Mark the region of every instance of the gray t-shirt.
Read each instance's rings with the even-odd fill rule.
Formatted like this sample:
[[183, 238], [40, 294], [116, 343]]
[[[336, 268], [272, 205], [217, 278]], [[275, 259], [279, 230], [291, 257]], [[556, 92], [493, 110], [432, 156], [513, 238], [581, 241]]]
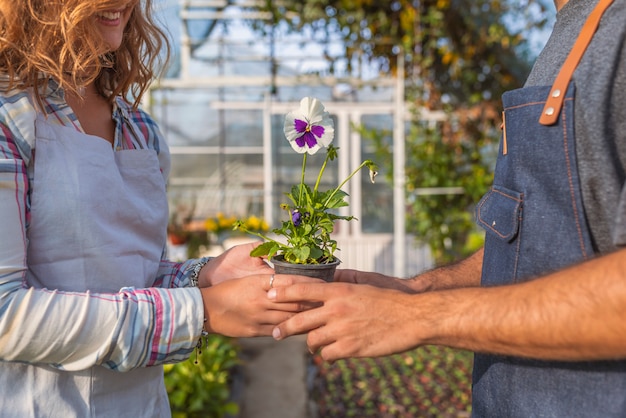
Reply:
[[[596, 249], [604, 254], [626, 245], [626, 0], [615, 0], [603, 16], [600, 25], [576, 70], [573, 77], [576, 89], [575, 104], [575, 132], [576, 150], [585, 212]], [[551, 85], [556, 77], [586, 19], [599, 0], [570, 0], [558, 13], [553, 31], [544, 49], [539, 56], [526, 82], [526, 86]]]

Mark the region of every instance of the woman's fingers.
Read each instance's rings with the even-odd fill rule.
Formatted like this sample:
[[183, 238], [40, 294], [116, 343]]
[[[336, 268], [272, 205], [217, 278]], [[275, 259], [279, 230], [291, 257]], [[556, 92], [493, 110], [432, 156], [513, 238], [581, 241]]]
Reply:
[[320, 279], [303, 276], [294, 275], [278, 274], [271, 274], [268, 278], [267, 284], [268, 284], [266, 291], [272, 288], [276, 288], [294, 285], [294, 284], [299, 283], [317, 283], [321, 284], [326, 283]]

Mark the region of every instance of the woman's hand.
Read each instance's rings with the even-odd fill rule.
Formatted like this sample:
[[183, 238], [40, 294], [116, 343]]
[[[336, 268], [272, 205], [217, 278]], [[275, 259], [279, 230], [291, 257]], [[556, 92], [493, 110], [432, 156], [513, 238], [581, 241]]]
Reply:
[[250, 252], [261, 243], [259, 241], [254, 243], [242, 244], [231, 248], [212, 260], [203, 267], [199, 275], [198, 287], [206, 287], [219, 284], [224, 281], [252, 275], [272, 274], [273, 270], [269, 266], [261, 257], [251, 257]]
[[267, 298], [267, 291], [271, 288], [277, 288], [298, 283], [325, 283], [321, 280], [302, 276], [264, 274], [260, 274], [225, 281], [213, 286], [201, 289], [206, 319], [205, 328], [209, 333], [216, 333], [233, 337], [243, 337], [270, 336], [276, 325], [287, 320], [296, 313], [318, 305], [314, 303], [306, 303], [296, 302], [280, 303], [272, 301]]

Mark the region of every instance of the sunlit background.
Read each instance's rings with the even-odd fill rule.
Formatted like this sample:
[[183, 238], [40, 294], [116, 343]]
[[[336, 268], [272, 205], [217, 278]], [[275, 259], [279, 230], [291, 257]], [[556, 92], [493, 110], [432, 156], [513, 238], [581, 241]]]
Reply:
[[[335, 121], [335, 145], [340, 148], [338, 160], [327, 169], [323, 182], [328, 187], [334, 186], [366, 158], [379, 162], [381, 172], [375, 185], [370, 183], [366, 172], [357, 180], [343, 188], [350, 196], [350, 207], [341, 209], [343, 215], [355, 215], [358, 221], [337, 224], [335, 236], [341, 250], [338, 254], [344, 267], [372, 270], [403, 277], [434, 265], [428, 244], [419, 241], [406, 225], [407, 199], [426, 199], [433, 195], [463, 194], [464, 188], [453, 185], [435, 184], [428, 187], [418, 187], [407, 197], [403, 167], [407, 159], [405, 146], [415, 113], [406, 91], [412, 87], [402, 72], [405, 56], [399, 53], [393, 57], [395, 70], [389, 71], [357, 54], [349, 59], [344, 56], [344, 39], [330, 27], [324, 37], [307, 28], [294, 32], [282, 23], [271, 25], [269, 14], [252, 1], [160, 0], [156, 4], [159, 17], [170, 35], [173, 48], [172, 60], [165, 77], [155, 83], [144, 105], [161, 126], [172, 151], [172, 169], [168, 191], [173, 220], [201, 230], [205, 220], [221, 214], [228, 217], [258, 216], [274, 227], [283, 214], [278, 208], [290, 186], [298, 181], [302, 161], [285, 140], [282, 129], [285, 114], [296, 107], [302, 96], [313, 96], [323, 101]], [[379, 141], [386, 143], [392, 154], [391, 164], [380, 164], [374, 143], [363, 136], [363, 129], [382, 131]], [[536, 53], [546, 39], [543, 29], [525, 32], [531, 54]], [[420, 120], [433, 126], [449, 117], [441, 109], [421, 110]], [[310, 159], [310, 176], [316, 175], [315, 166], [321, 164], [323, 154]], [[208, 246], [218, 244], [217, 252], [223, 248], [225, 242], [213, 240]], [[262, 27], [265, 35], [253, 29], [255, 22]], [[510, 19], [511, 28], [521, 24], [518, 20]]]

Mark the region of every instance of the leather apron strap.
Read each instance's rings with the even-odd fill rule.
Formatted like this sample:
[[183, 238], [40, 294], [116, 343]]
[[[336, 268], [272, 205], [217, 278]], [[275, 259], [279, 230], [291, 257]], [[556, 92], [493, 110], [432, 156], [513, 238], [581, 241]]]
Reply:
[[566, 90], [574, 72], [593, 36], [596, 31], [602, 16], [608, 7], [612, 4], [613, 0], [600, 0], [592, 12], [587, 19], [577, 39], [553, 84], [539, 120], [540, 124], [548, 126], [556, 123], [562, 108]]

